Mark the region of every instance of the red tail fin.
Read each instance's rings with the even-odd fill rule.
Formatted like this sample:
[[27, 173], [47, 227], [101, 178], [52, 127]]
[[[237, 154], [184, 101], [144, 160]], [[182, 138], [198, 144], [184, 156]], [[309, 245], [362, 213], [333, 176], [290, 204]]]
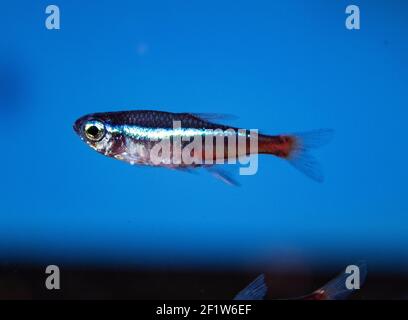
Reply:
[[260, 153], [269, 153], [288, 160], [291, 165], [315, 181], [322, 182], [324, 178], [323, 174], [318, 163], [312, 155], [310, 155], [309, 150], [320, 147], [328, 143], [331, 139], [333, 135], [333, 130], [329, 129], [321, 129], [303, 133], [301, 133], [277, 136], [263, 136], [260, 140]]

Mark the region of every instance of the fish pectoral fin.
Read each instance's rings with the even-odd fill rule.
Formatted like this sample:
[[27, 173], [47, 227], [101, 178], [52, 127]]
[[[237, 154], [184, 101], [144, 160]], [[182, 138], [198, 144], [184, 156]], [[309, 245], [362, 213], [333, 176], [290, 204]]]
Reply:
[[205, 167], [213, 176], [229, 185], [234, 186], [240, 186], [240, 184], [232, 177], [230, 173], [226, 171], [219, 168], [217, 168], [213, 166], [208, 166], [206, 167]]

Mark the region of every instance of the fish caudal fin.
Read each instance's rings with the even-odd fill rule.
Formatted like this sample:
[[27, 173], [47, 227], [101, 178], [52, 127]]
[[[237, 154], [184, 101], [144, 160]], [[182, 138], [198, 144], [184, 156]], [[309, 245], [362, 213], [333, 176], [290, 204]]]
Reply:
[[257, 278], [241, 291], [234, 297], [234, 300], [263, 300], [267, 292], [267, 287], [265, 282], [265, 278], [264, 273], [257, 277]]
[[309, 150], [312, 149], [318, 148], [326, 144], [332, 139], [334, 131], [330, 129], [322, 129], [308, 132], [277, 136], [263, 136], [260, 141], [260, 153], [264, 153], [273, 154], [288, 161], [291, 165], [312, 179], [318, 182], [322, 182], [324, 179], [323, 173], [317, 160], [311, 155]]
[[347, 288], [348, 278], [353, 275], [345, 270], [339, 275], [334, 279], [329, 282], [321, 288], [317, 290], [313, 293], [300, 299], [305, 300], [342, 300], [346, 299], [350, 295], [362, 286], [365, 280], [367, 273], [367, 266], [365, 262], [360, 262], [355, 265], [359, 271], [359, 276], [353, 279], [354, 280], [359, 281], [357, 288], [356, 289], [354, 282], [352, 288]]
[[291, 165], [312, 179], [318, 182], [323, 182], [324, 176], [319, 163], [309, 152], [310, 149], [318, 148], [330, 142], [333, 136], [334, 131], [330, 129], [321, 129], [313, 131], [291, 135], [293, 142], [292, 147], [288, 155], [287, 159]]

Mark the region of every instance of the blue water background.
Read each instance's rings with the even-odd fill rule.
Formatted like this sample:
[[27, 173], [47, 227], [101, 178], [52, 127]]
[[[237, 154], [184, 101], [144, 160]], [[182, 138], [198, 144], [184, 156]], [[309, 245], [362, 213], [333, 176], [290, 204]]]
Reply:
[[[361, 30], [351, 31], [345, 28], [345, 8], [350, 1], [66, 1], [55, 2], [61, 9], [61, 30], [53, 31], [44, 28], [46, 1], [2, 1], [0, 19], [1, 38], [0, 57], [2, 63], [0, 99], [1, 107], [0, 262], [106, 264], [152, 267], [162, 265], [240, 268], [287, 264], [339, 265], [358, 259], [367, 259], [372, 267], [393, 270], [408, 266], [407, 138], [408, 94], [408, 3], [404, 1], [352, 1], [361, 8]], [[296, 132], [331, 127], [336, 133], [332, 143], [315, 152], [324, 169], [326, 179], [323, 184], [315, 183], [280, 159], [261, 156], [256, 176], [240, 177], [241, 188], [229, 187], [205, 172], [197, 175], [162, 169], [134, 167], [99, 155], [82, 143], [71, 129], [73, 121], [86, 113], [144, 108], [180, 112], [205, 112], [233, 114], [239, 117], [232, 125], [258, 129], [268, 133]]]

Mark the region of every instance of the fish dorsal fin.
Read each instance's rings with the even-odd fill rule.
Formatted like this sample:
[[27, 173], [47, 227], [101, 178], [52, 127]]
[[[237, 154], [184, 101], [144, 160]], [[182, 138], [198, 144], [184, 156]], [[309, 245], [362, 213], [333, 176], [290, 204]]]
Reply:
[[223, 120], [229, 121], [236, 120], [238, 117], [234, 115], [230, 114], [214, 113], [189, 113], [190, 115], [200, 119], [204, 121], [212, 122], [215, 121], [225, 121]]

